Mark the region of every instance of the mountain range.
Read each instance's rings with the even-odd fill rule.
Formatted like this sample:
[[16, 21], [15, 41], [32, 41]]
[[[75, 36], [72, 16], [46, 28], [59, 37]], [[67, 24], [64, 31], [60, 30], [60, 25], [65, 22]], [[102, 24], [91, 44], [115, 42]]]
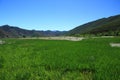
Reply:
[[2, 25], [4, 26], [0, 26], [0, 38], [13, 38], [26, 37], [37, 37], [50, 36], [59, 36], [66, 32], [67, 31], [49, 31], [51, 30], [44, 31], [34, 30], [30, 30], [22, 29], [18, 27], [6, 25]]
[[70, 36], [77, 35], [88, 34], [99, 35], [112, 36], [116, 36], [120, 35], [120, 15], [114, 15], [116, 16], [111, 16], [107, 18], [103, 18], [93, 21], [87, 23], [79, 26], [67, 32], [67, 35], [72, 35]]
[[93, 21], [86, 23], [82, 25], [78, 26], [71, 30], [67, 31], [49, 31], [51, 30], [46, 31], [32, 30], [21, 29], [21, 28], [13, 26], [6, 25], [0, 26], [0, 38], [12, 38], [27, 37], [39, 37], [43, 36], [41, 37], [46, 36], [63, 36], [61, 35], [74, 36], [88, 35], [92, 35], [107, 36], [120, 36], [120, 15], [114, 15], [116, 16], [111, 16], [107, 18], [103, 18]]

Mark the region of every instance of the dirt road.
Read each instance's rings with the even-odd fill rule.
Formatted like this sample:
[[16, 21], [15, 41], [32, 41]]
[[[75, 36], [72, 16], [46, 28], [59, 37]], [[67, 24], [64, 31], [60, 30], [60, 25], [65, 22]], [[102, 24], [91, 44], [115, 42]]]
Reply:
[[76, 41], [80, 41], [84, 39], [83, 37], [40, 37], [36, 38], [21, 38], [24, 39], [39, 39], [52, 40], [63, 40]]

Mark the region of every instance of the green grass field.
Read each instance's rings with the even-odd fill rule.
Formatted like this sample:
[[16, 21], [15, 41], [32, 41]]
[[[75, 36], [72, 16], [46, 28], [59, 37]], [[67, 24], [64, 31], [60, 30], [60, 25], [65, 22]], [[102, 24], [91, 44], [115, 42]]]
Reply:
[[108, 43], [115, 42], [119, 42], [120, 44], [120, 38], [89, 38], [91, 39], [87, 39], [80, 41], [68, 41], [62, 40], [64, 41], [56, 40], [49, 40], [29, 39], [3, 39], [6, 43], [0, 45], [0, 80], [120, 80], [120, 47], [111, 47]]

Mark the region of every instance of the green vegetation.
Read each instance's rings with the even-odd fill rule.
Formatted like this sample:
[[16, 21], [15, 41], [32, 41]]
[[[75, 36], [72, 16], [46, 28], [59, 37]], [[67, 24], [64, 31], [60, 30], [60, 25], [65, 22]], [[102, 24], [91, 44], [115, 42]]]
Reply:
[[87, 39], [80, 41], [75, 42], [71, 41], [67, 41], [63, 40], [64, 41], [54, 40], [49, 40], [29, 39], [3, 39], [6, 43], [0, 45], [0, 80], [119, 80], [120, 78], [120, 48], [118, 47], [110, 47], [109, 43], [114, 42], [119, 42], [120, 44], [120, 38], [89, 38], [91, 39]]
[[115, 15], [117, 16], [113, 16], [106, 18], [98, 19], [98, 20], [87, 23], [79, 26], [69, 31], [68, 31], [67, 35], [73, 35], [71, 36], [82, 35], [89, 34], [93, 35], [97, 36], [95, 35], [100, 36], [120, 36], [120, 15]]

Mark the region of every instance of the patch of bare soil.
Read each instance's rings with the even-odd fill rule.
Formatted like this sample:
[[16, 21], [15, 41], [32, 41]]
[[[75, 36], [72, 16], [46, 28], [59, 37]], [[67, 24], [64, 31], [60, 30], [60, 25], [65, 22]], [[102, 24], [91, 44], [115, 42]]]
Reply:
[[42, 39], [53, 40], [66, 40], [75, 41], [79, 41], [85, 38], [79, 37], [42, 37], [38, 39]]
[[110, 43], [110, 46], [113, 47], [120, 47], [120, 43]]
[[21, 38], [24, 39], [39, 39], [52, 40], [63, 40], [76, 41], [80, 41], [84, 39], [83, 37], [41, 37], [37, 38]]
[[0, 44], [4, 44], [6, 42], [1, 40], [0, 39]]

